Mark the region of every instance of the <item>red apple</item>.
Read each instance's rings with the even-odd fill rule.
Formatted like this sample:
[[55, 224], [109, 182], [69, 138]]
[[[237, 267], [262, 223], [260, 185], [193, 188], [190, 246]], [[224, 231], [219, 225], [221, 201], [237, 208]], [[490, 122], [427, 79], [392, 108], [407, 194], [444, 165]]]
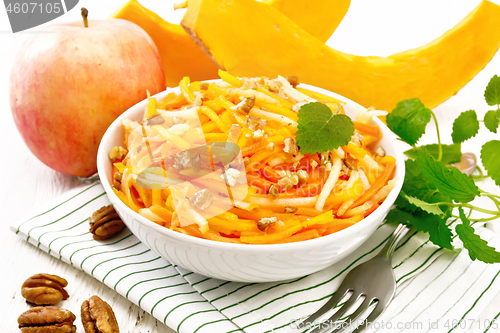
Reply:
[[80, 22], [45, 27], [42, 32], [31, 35], [21, 47], [11, 70], [10, 83], [10, 103], [15, 123], [25, 142], [34, 155], [49, 167], [65, 174], [84, 177], [90, 176], [96, 172], [96, 161], [98, 146], [104, 133], [113, 120], [130, 107], [147, 97], [146, 89], [153, 95], [166, 89], [161, 60], [156, 47], [146, 32], [134, 23], [118, 19], [109, 19], [98, 21], [89, 20], [87, 28]]

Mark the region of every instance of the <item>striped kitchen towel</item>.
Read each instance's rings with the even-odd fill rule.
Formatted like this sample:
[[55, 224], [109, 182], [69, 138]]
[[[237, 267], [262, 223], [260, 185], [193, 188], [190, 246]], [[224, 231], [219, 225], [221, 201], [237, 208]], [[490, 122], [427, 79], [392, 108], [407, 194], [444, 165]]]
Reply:
[[[113, 239], [102, 241], [95, 241], [89, 232], [87, 219], [94, 211], [109, 203], [101, 184], [93, 183], [70, 191], [28, 218], [12, 226], [12, 230], [40, 249], [86, 272], [127, 298], [178, 332], [307, 332], [311, 329], [298, 330], [294, 322], [317, 310], [331, 297], [349, 270], [377, 254], [394, 230], [394, 226], [382, 225], [366, 243], [342, 261], [317, 273], [285, 282], [254, 284], [248, 284], [216, 280], [187, 271], [170, 263], [150, 250], [126, 229]], [[479, 323], [475, 320], [500, 290], [500, 265], [488, 265], [469, 259], [466, 251], [455, 252], [437, 248], [423, 234], [413, 232], [398, 248], [392, 261], [398, 285], [396, 296], [386, 312], [368, 328], [370, 332], [465, 332], [471, 326], [480, 327], [482, 332], [495, 332], [499, 315]], [[500, 248], [500, 237], [482, 226], [478, 226], [481, 236], [495, 246]]]

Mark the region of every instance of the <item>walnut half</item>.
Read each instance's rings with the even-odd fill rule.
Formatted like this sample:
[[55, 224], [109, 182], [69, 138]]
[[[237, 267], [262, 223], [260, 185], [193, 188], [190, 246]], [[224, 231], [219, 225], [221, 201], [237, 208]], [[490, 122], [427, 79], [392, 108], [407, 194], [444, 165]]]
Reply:
[[73, 323], [76, 318], [74, 314], [70, 311], [56, 306], [44, 306], [46, 307], [39, 306], [26, 311], [19, 316], [18, 320], [19, 328], [22, 333], [72, 333], [76, 332], [76, 328]]
[[89, 219], [90, 228], [89, 231], [93, 234], [93, 238], [97, 240], [102, 240], [110, 238], [122, 230], [125, 226], [123, 222], [118, 215], [112, 205], [108, 205], [100, 208], [99, 210], [95, 211]]
[[64, 289], [68, 283], [64, 278], [54, 275], [42, 273], [43, 274], [36, 274], [27, 279], [23, 284], [21, 288], [21, 295], [25, 298], [27, 302], [37, 305], [53, 305], [69, 297], [68, 293]]
[[82, 304], [81, 309], [81, 319], [86, 333], [119, 333], [119, 327], [114, 312], [107, 302], [104, 301], [96, 295], [89, 297], [89, 300], [85, 300]]

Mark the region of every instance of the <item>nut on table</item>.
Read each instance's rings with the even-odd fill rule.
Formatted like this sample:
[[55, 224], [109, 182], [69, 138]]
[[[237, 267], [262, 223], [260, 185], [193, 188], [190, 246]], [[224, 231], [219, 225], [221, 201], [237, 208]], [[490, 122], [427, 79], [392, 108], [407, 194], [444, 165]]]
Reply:
[[28, 302], [37, 305], [54, 305], [63, 300], [67, 299], [69, 295], [64, 288], [69, 284], [65, 279], [58, 276], [44, 273], [36, 274], [27, 279], [23, 284], [21, 288], [21, 294]]
[[22, 333], [72, 333], [76, 332], [76, 328], [73, 323], [76, 318], [74, 314], [70, 311], [56, 306], [38, 306], [26, 311], [19, 316], [18, 320], [19, 328]]
[[108, 205], [100, 208], [99, 210], [95, 211], [89, 219], [90, 228], [89, 231], [93, 234], [93, 238], [97, 240], [104, 240], [112, 237], [116, 234], [120, 232], [125, 226], [123, 222], [118, 215], [112, 205]]
[[86, 333], [119, 333], [119, 327], [114, 313], [109, 304], [97, 296], [94, 295], [89, 298], [89, 300], [85, 300], [82, 304], [81, 309], [81, 319]]

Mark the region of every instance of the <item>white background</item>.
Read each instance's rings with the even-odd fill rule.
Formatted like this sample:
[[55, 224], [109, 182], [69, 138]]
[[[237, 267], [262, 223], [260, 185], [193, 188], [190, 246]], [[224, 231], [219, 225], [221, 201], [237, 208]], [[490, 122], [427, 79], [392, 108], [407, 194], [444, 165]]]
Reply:
[[[60, 194], [80, 183], [76, 179], [55, 172], [38, 161], [25, 146], [14, 125], [10, 111], [8, 85], [11, 64], [17, 49], [25, 36], [33, 31], [12, 34], [5, 9], [0, 5], [0, 173], [2, 177], [0, 181], [0, 251], [1, 282], [0, 293], [0, 332], [16, 332], [18, 315], [29, 308], [20, 295], [20, 286], [25, 279], [35, 273], [44, 272], [61, 275], [70, 281], [69, 290], [71, 297], [60, 304], [76, 313], [78, 331], [82, 332], [79, 316], [80, 303], [94, 293], [99, 295], [111, 304], [116, 313], [122, 332], [173, 332], [116, 293], [87, 275], [57, 260], [28, 244], [9, 231], [9, 225], [36, 207], [55, 198]], [[341, 51], [361, 55], [372, 55], [385, 56], [419, 46], [427, 43], [451, 28], [470, 12], [480, 2], [477, 0], [352, 0], [350, 9], [328, 44]], [[455, 96], [435, 109], [439, 119], [442, 137], [445, 143], [451, 143], [451, 121], [462, 111], [476, 109], [480, 120], [489, 109], [483, 98], [484, 88], [493, 74], [500, 74], [500, 52], [479, 75]], [[104, 19], [116, 10], [124, 1], [104, 0], [81, 0], [72, 11], [50, 23], [80, 20], [80, 7], [85, 6], [89, 11], [89, 19]], [[183, 11], [172, 12], [173, 0], [140, 0], [141, 4], [157, 12], [160, 16], [173, 22], [179, 22]], [[500, 137], [490, 133], [481, 126], [483, 135], [473, 141], [464, 143], [464, 150], [474, 152], [478, 155], [481, 142]], [[483, 313], [482, 318], [493, 318], [500, 309], [500, 298], [499, 295]], [[494, 184], [490, 181], [481, 187], [489, 191], [495, 191]], [[423, 141], [435, 141], [435, 134], [429, 134]], [[433, 125], [429, 124], [428, 132], [433, 133]]]

